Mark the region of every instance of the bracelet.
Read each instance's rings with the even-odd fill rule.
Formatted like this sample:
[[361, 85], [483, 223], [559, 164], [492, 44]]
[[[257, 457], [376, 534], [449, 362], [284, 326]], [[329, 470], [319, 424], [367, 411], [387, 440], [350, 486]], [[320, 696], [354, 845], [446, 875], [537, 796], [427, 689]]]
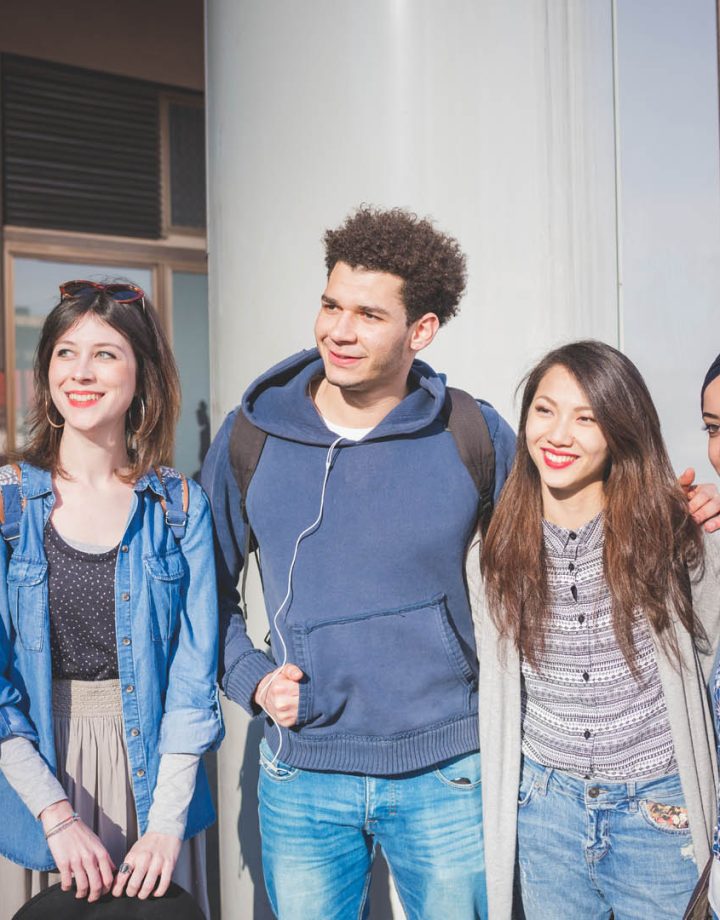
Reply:
[[68, 827], [80, 819], [79, 813], [73, 812], [70, 816], [54, 825], [50, 830], [45, 833], [45, 838], [46, 840]]

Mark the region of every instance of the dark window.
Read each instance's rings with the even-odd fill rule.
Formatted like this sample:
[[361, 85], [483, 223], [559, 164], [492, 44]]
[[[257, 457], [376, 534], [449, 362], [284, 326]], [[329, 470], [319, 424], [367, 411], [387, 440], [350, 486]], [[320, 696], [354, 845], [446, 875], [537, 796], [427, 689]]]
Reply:
[[172, 101], [168, 107], [168, 123], [170, 164], [170, 224], [175, 227], [204, 229], [206, 224], [205, 157], [205, 136], [204, 107], [196, 105], [186, 105]]
[[155, 85], [117, 76], [5, 55], [2, 62], [2, 144], [4, 191], [3, 200], [4, 224], [158, 239], [161, 234], [160, 159], [159, 152], [159, 91]]

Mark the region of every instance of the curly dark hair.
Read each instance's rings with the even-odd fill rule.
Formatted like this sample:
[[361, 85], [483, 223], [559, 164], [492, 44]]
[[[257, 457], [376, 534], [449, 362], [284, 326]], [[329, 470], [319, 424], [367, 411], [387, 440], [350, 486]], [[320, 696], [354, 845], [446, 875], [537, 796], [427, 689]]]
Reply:
[[436, 230], [430, 221], [404, 209], [381, 210], [362, 204], [338, 229], [325, 231], [324, 239], [328, 276], [337, 262], [343, 262], [354, 268], [386, 272], [399, 276], [404, 282], [402, 293], [409, 325], [428, 312], [436, 314], [442, 326], [458, 312], [458, 304], [466, 286], [466, 260], [457, 240]]

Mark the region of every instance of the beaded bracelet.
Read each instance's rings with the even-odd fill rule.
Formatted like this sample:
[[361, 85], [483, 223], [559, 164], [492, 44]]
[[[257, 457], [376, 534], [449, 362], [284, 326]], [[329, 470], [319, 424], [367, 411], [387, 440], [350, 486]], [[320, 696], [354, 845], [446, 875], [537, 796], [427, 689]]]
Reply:
[[68, 827], [80, 819], [79, 813], [73, 812], [70, 816], [64, 819], [53, 826], [50, 830], [45, 833], [45, 838], [46, 840]]

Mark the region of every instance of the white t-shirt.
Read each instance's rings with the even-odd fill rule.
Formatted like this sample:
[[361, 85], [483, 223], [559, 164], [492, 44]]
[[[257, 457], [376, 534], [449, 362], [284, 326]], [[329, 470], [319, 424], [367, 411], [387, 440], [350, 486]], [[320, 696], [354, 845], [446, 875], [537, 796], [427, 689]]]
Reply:
[[373, 430], [377, 426], [372, 426], [365, 428], [358, 428], [338, 425], [325, 417], [321, 416], [327, 428], [334, 433], [350, 441], [360, 441]]

